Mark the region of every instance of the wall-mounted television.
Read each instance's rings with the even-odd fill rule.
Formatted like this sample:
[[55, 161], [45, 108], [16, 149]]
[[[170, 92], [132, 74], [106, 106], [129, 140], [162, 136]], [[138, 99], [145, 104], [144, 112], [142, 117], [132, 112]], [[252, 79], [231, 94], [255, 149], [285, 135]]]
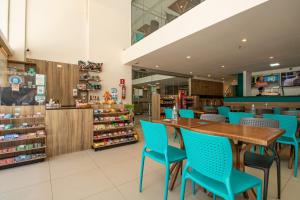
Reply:
[[285, 87], [300, 86], [300, 71], [295, 71], [293, 72], [285, 72], [281, 73], [281, 85]]
[[256, 82], [257, 78], [262, 76], [265, 83], [266, 81], [268, 84], [269, 85], [279, 85], [280, 81], [280, 74], [268, 74], [266, 75], [258, 75], [252, 76], [252, 84], [251, 82], [252, 87], [255, 87], [256, 86]]

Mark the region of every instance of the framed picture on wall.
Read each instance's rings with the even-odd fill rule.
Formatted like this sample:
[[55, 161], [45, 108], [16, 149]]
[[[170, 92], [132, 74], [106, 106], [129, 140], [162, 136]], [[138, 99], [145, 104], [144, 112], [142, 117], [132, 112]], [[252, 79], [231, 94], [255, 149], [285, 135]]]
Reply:
[[281, 85], [287, 87], [300, 86], [300, 71], [295, 71], [293, 72], [285, 72], [281, 73]]

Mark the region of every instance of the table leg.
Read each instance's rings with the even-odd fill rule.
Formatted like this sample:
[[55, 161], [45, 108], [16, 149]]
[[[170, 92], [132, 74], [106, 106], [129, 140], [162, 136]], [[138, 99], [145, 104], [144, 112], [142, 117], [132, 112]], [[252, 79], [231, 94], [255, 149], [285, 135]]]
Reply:
[[[178, 176], [178, 174], [182, 172], [183, 162], [176, 162], [178, 163], [174, 163], [171, 167], [170, 172], [171, 176], [169, 184], [169, 190], [172, 191], [173, 189]], [[177, 135], [180, 139], [180, 149], [185, 149], [183, 141], [182, 135], [179, 128], [176, 128], [176, 131]]]
[[291, 169], [293, 168], [294, 152], [294, 149], [292, 145], [290, 147], [290, 155], [289, 159], [288, 168]]

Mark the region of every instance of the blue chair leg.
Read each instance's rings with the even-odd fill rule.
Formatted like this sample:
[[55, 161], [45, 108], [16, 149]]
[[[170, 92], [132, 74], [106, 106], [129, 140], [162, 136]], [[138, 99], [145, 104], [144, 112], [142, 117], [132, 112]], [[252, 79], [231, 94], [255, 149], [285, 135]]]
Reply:
[[142, 192], [143, 176], [144, 167], [145, 157], [143, 152], [142, 157], [140, 171], [140, 181], [139, 188], [139, 192]]
[[262, 200], [262, 184], [260, 184], [260, 185], [256, 187], [257, 193], [257, 198], [255, 199], [260, 200]]
[[184, 200], [185, 194], [186, 183], [185, 172], [183, 172], [181, 185], [180, 200]]
[[264, 155], [264, 147], [260, 146], [259, 149], [260, 147], [260, 154], [263, 155]]
[[194, 181], [192, 181], [192, 194], [195, 195], [196, 193], [196, 185]]
[[164, 196], [164, 200], [167, 200], [168, 196], [168, 189], [169, 183], [170, 169], [168, 164], [166, 164], [166, 170], [165, 181]]
[[213, 200], [216, 200], [216, 196], [217, 195], [213, 194]]
[[297, 142], [295, 145], [294, 151], [295, 150], [294, 156], [295, 154], [294, 168], [294, 176], [297, 177], [298, 169], [298, 147], [299, 149], [298, 144]]

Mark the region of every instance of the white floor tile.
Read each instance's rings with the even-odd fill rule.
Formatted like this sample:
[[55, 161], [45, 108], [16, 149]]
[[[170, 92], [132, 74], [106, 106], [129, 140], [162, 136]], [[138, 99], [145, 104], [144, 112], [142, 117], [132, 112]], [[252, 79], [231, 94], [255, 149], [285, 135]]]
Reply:
[[96, 194], [103, 191], [108, 189], [113, 188], [113, 186], [109, 180], [101, 173], [99, 169], [95, 169], [87, 171], [78, 173], [62, 178], [57, 179], [53, 181], [52, 182], [53, 200], [75, 200], [85, 198], [91, 195]]

